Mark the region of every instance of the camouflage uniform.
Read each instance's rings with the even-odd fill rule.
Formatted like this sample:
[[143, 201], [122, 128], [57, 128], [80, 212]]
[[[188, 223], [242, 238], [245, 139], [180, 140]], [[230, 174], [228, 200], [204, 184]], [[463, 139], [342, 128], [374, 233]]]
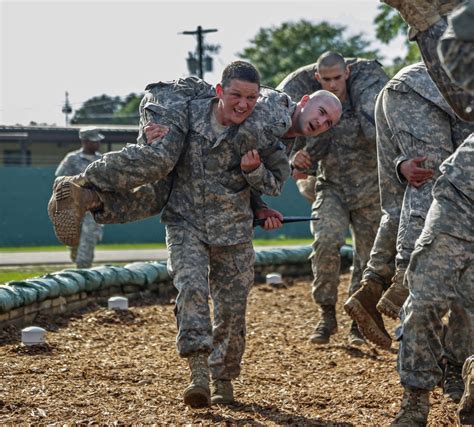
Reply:
[[[126, 147], [121, 152], [109, 153], [85, 171], [86, 180], [97, 189], [113, 194], [118, 188], [124, 196], [123, 200], [132, 200], [138, 194], [145, 194], [146, 182], [156, 182], [171, 175], [172, 183], [168, 201], [160, 217], [166, 226], [170, 273], [179, 292], [175, 307], [178, 326], [177, 345], [180, 356], [186, 357], [197, 352], [210, 353], [209, 364], [212, 379], [226, 380], [235, 378], [239, 373], [245, 342], [245, 311], [248, 292], [253, 282], [254, 253], [251, 242], [253, 235], [253, 218], [251, 193], [278, 196], [290, 172], [285, 148], [279, 139], [289, 128], [295, 106], [287, 96], [271, 90], [262, 90], [259, 100], [251, 116], [241, 126], [230, 126], [217, 136], [212, 126], [212, 107], [216, 99], [207, 95], [195, 97], [176, 113], [173, 106], [166, 110], [151, 91], [142, 103], [142, 123], [150, 120], [170, 126], [170, 132], [157, 142]], [[251, 149], [257, 149], [263, 162], [254, 172], [242, 173], [240, 165], [241, 157]], [[209, 294], [213, 301], [215, 319], [211, 322], [208, 301]], [[149, 187], [145, 196], [152, 200], [154, 192]], [[132, 186], [138, 187], [137, 191], [128, 191]], [[130, 209], [130, 204], [121, 208]]]
[[431, 194], [433, 185], [439, 174], [439, 166], [464, 140], [474, 129], [471, 125], [460, 121], [456, 118], [454, 113], [443, 98], [429, 76], [424, 65], [420, 63], [402, 69], [388, 84], [384, 91], [385, 111], [388, 123], [399, 149], [400, 153], [395, 162], [395, 171], [401, 183], [405, 186], [406, 180], [399, 172], [399, 166], [403, 161], [420, 156], [428, 156], [423, 167], [435, 170], [435, 177], [420, 187], [406, 186], [404, 193], [397, 239], [396, 276], [402, 280], [417, 238], [421, 233], [426, 215], [432, 200]]
[[431, 390], [438, 384], [442, 377], [442, 370], [438, 364], [443, 356], [442, 333], [442, 318], [450, 309], [459, 317], [457, 330], [452, 331], [453, 335], [449, 340], [457, 342], [453, 347], [455, 359], [463, 361], [474, 352], [474, 263], [474, 133], [441, 165], [442, 175], [435, 184], [433, 191], [434, 200], [429, 210], [422, 233], [417, 242], [406, 274], [406, 278], [410, 294], [401, 312], [402, 324], [402, 339], [400, 345], [398, 361], [398, 369], [403, 386]]
[[[70, 247], [71, 256], [71, 260], [76, 263], [78, 268], [89, 268], [92, 264], [94, 256], [94, 250], [97, 243], [102, 239], [103, 231], [103, 226], [96, 223], [90, 213], [87, 213], [83, 221], [81, 228], [81, 233], [79, 247]], [[55, 176], [69, 176], [76, 175], [84, 171], [90, 163], [100, 159], [101, 155], [97, 151], [94, 155], [85, 154], [81, 148], [68, 154], [61, 162], [55, 172]]]
[[[442, 174], [433, 188], [433, 201], [429, 210], [422, 233], [417, 242], [405, 277], [411, 293], [402, 309], [402, 337], [398, 359], [398, 369], [403, 386], [429, 390], [433, 389], [442, 377], [442, 371], [438, 364], [443, 356], [442, 337], [442, 317], [450, 308], [459, 318], [457, 331], [452, 331], [452, 336], [448, 339], [455, 343], [456, 359], [461, 360], [474, 353], [474, 304], [473, 293], [474, 274], [473, 270], [474, 252], [474, 134], [471, 134], [459, 148], [440, 167]], [[440, 42], [440, 55], [444, 66], [457, 81], [463, 84], [462, 88], [453, 84], [439, 62], [436, 51], [436, 45], [445, 26], [444, 22], [440, 21], [416, 37], [431, 76], [448, 103], [461, 118], [474, 122], [473, 105], [474, 97], [467, 92], [472, 89], [474, 39], [473, 22], [474, 1], [470, 0], [453, 15], [459, 17], [451, 20], [445, 39]], [[457, 19], [464, 16], [467, 20]]]
[[[306, 151], [310, 154], [313, 165], [318, 164], [316, 191], [316, 199], [313, 205], [313, 215], [320, 217], [314, 235], [313, 252], [311, 256], [314, 276], [313, 286], [313, 298], [319, 305], [335, 305], [339, 280], [340, 257], [339, 250], [344, 243], [347, 231], [350, 225], [354, 236], [355, 250], [360, 260], [361, 267], [365, 268], [375, 236], [380, 217], [380, 207], [377, 178], [377, 165], [375, 139], [374, 105], [376, 96], [388, 79], [380, 66], [373, 61], [359, 60], [348, 60], [351, 73], [347, 83], [349, 99], [343, 103], [343, 112], [339, 123], [327, 132], [315, 138], [298, 139], [295, 145], [296, 150], [304, 146]], [[297, 69], [278, 86], [295, 100], [320, 88], [314, 76], [315, 64]], [[350, 290], [351, 294], [358, 288], [359, 284], [353, 283]]]

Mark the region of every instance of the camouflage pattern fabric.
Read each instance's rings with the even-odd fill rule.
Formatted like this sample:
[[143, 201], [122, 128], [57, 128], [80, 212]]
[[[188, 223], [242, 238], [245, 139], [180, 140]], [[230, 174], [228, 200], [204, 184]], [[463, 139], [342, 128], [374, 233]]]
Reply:
[[[336, 301], [334, 293], [337, 288], [340, 264], [337, 244], [342, 246], [348, 226], [352, 225], [356, 247], [362, 269], [364, 269], [375, 237], [376, 229], [380, 216], [380, 210], [377, 177], [377, 164], [375, 134], [374, 105], [376, 96], [388, 79], [378, 63], [361, 59], [349, 59], [347, 62], [351, 71], [347, 84], [349, 100], [343, 103], [343, 110], [340, 122], [324, 134], [311, 138], [298, 138], [293, 151], [297, 150], [304, 145], [304, 149], [310, 154], [313, 165], [318, 165], [316, 190], [318, 194], [312, 210], [322, 219], [318, 222], [314, 237], [312, 260], [314, 277], [313, 288], [313, 296], [318, 304], [331, 304]], [[315, 63], [297, 70], [286, 78], [278, 87], [286, 92], [296, 101], [306, 94], [321, 88], [314, 76]], [[314, 169], [302, 172], [314, 173]], [[361, 232], [369, 234], [358, 235]], [[326, 214], [328, 218], [321, 218]]]
[[[318, 305], [335, 305], [337, 298], [337, 289], [339, 282], [340, 258], [340, 248], [344, 243], [349, 225], [351, 225], [354, 237], [354, 247], [360, 261], [360, 265], [365, 266], [369, 257], [369, 252], [375, 237], [380, 216], [378, 206], [361, 207], [350, 211], [350, 216], [346, 206], [338, 193], [324, 192], [316, 192], [316, 200], [312, 208], [312, 215], [320, 218], [315, 228], [314, 236], [313, 249], [311, 256], [313, 274], [312, 291], [313, 298]], [[359, 288], [359, 282], [351, 284], [350, 295]]]
[[[78, 247], [70, 248], [71, 258], [76, 264], [78, 268], [89, 268], [92, 264], [94, 257], [94, 252], [96, 244], [101, 241], [103, 234], [103, 226], [95, 222], [91, 214], [85, 216], [82, 224], [80, 240]], [[56, 170], [55, 176], [71, 176], [76, 175], [82, 172], [93, 162], [101, 158], [101, 154], [97, 152], [91, 155], [85, 153], [80, 149], [67, 154]]]
[[[210, 352], [209, 365], [212, 379], [224, 379], [229, 380], [237, 377], [240, 372], [240, 364], [244, 352], [246, 331], [245, 320], [247, 297], [254, 280], [253, 268], [255, 257], [251, 242], [222, 247], [207, 245], [186, 229], [179, 226], [167, 226], [167, 244], [170, 256], [169, 265], [178, 294], [175, 310], [178, 325], [177, 346], [180, 355], [184, 357], [197, 351]], [[208, 299], [210, 295], [212, 300], [214, 321], [211, 321]]]
[[[438, 45], [438, 50], [444, 69], [453, 82], [474, 95], [474, 0], [469, 0], [451, 14], [448, 20], [448, 27], [441, 39]], [[471, 101], [471, 108], [474, 107]]]
[[377, 152], [380, 198], [382, 214], [376, 236], [370, 253], [370, 257], [363, 275], [364, 279], [371, 279], [381, 284], [385, 288], [389, 288], [394, 271], [394, 263], [396, 252], [396, 239], [399, 222], [400, 213], [405, 187], [398, 179], [394, 171], [394, 163], [399, 153], [385, 114], [385, 105], [390, 102], [387, 91], [383, 90], [377, 98], [375, 113], [377, 137]]
[[[445, 66], [452, 76], [453, 72], [460, 83], [464, 80], [458, 76], [472, 76], [473, 72], [473, 62], [471, 61], [473, 48], [469, 46], [472, 42], [464, 41], [460, 41], [450, 36], [453, 32], [449, 32], [445, 41], [441, 41], [441, 57], [445, 63], [440, 63], [440, 56], [438, 56], [438, 44], [446, 29], [447, 25], [444, 20], [440, 20], [426, 31], [424, 31], [418, 34], [416, 40], [429, 73], [441, 93], [448, 103], [462, 120], [471, 122], [474, 121], [474, 96], [452, 81], [450, 77], [446, 72]], [[469, 77], [464, 77], [466, 84], [469, 82]], [[459, 51], [455, 52], [456, 47], [463, 47]]]
[[[174, 177], [172, 171], [184, 148], [185, 137], [189, 129], [189, 119], [187, 114], [191, 97], [202, 102], [213, 99], [214, 91], [210, 86], [198, 79], [182, 80], [175, 94], [176, 87], [170, 84], [149, 86], [140, 107], [140, 127], [137, 145], [130, 145], [118, 152], [107, 153], [100, 161], [91, 165], [84, 174], [88, 184], [96, 190], [103, 203], [103, 209], [94, 213], [95, 219], [101, 223], [123, 223], [142, 219], [160, 213], [168, 200]], [[273, 169], [280, 168], [282, 164], [269, 164], [275, 159], [271, 150], [284, 148], [279, 139], [286, 132], [291, 124], [291, 117], [296, 105], [285, 95], [273, 90], [262, 88], [260, 97], [253, 113], [240, 127], [233, 126], [228, 137], [236, 136], [239, 152], [256, 147], [264, 161]], [[143, 127], [150, 120], [170, 127], [169, 134], [147, 146]], [[256, 183], [251, 183], [252, 205], [254, 209], [267, 206], [258, 195], [272, 193], [272, 189], [261, 187]], [[174, 114], [173, 109], [180, 109], [179, 114]], [[137, 209], [130, 210], [129, 206], [136, 206]], [[193, 88], [195, 81], [197, 80], [197, 88]], [[255, 174], [247, 176], [250, 180]], [[278, 162], [282, 162], [280, 154]], [[256, 140], [260, 141], [257, 148]]]
[[407, 266], [416, 241], [420, 234], [423, 227], [427, 212], [431, 204], [433, 184], [440, 174], [439, 166], [465, 139], [474, 130], [473, 126], [457, 120], [454, 113], [443, 98], [429, 76], [424, 65], [419, 63], [404, 68], [389, 82], [385, 89], [389, 92], [390, 101], [386, 105], [386, 116], [400, 152], [396, 161], [395, 171], [398, 175], [401, 182], [405, 184], [405, 179], [398, 171], [399, 166], [403, 161], [420, 156], [427, 156], [424, 167], [435, 170], [435, 176], [430, 180], [420, 187], [406, 185], [401, 212], [397, 240], [397, 251], [396, 264], [403, 264], [403, 270]]
[[428, 212], [424, 228], [416, 244], [406, 275], [406, 279], [410, 294], [402, 310], [402, 338], [399, 351], [398, 368], [403, 386], [433, 389], [441, 378], [442, 373], [439, 364], [444, 355], [442, 339], [442, 317], [451, 309], [450, 322], [452, 316], [456, 316], [456, 325], [446, 339], [452, 353], [446, 356], [461, 362], [474, 351], [473, 345], [474, 341], [474, 273], [473, 268], [474, 252], [474, 135], [473, 133], [441, 166], [442, 174], [435, 184], [433, 191], [434, 200]]
[[[175, 180], [168, 203], [162, 214], [162, 221], [166, 224], [183, 226], [193, 233], [205, 243], [222, 246], [233, 245], [250, 241], [253, 233], [253, 215], [250, 203], [251, 187], [263, 194], [276, 196], [280, 194], [284, 181], [289, 177], [289, 167], [284, 148], [278, 137], [266, 132], [256, 132], [258, 128], [239, 126], [231, 126], [215, 140], [209, 118], [214, 99], [192, 100], [189, 106], [190, 128], [186, 137], [185, 148], [175, 169]], [[242, 173], [240, 166], [241, 157], [251, 149], [258, 149], [263, 162], [256, 170], [246, 174]]]
[[103, 226], [95, 222], [91, 214], [87, 213], [82, 222], [79, 246], [74, 250], [75, 254], [75, 258], [74, 261], [78, 268], [90, 268], [93, 263], [95, 246], [101, 241], [103, 234]]

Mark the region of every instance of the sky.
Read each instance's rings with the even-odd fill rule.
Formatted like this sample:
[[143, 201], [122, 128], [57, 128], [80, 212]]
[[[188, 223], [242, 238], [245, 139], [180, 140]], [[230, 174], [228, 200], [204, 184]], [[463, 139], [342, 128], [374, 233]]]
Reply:
[[[185, 31], [195, 31], [198, 25], [219, 31], [205, 36], [206, 43], [221, 45], [220, 53], [214, 57], [214, 72], [205, 74], [205, 79], [212, 84], [218, 83], [223, 66], [238, 58], [238, 53], [248, 46], [260, 28], [276, 27], [285, 22], [305, 19], [315, 23], [325, 21], [347, 27], [346, 37], [361, 33], [372, 43], [369, 47], [383, 50], [382, 62], [389, 65], [395, 57], [403, 55], [405, 51], [402, 36], [387, 46], [376, 41], [373, 23], [379, 4], [379, 0], [305, 0], [301, 1], [265, 0], [164, 1], [160, 0], [132, 1], [119, 0], [83, 1], [0, 0], [0, 125], [28, 124], [32, 121], [63, 126], [66, 118], [61, 111], [67, 91], [73, 109], [78, 109], [87, 99], [104, 94], [124, 97], [132, 92], [140, 93], [148, 83], [188, 76], [185, 58], [196, 48], [196, 37], [179, 33]], [[308, 58], [309, 64], [316, 58]]]

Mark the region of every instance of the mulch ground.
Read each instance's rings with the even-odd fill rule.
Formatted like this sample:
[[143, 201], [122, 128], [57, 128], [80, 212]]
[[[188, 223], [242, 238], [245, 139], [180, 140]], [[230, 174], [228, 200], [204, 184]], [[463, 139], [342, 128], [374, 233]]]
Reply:
[[[183, 404], [181, 395], [189, 380], [186, 361], [178, 357], [175, 348], [175, 322], [172, 302], [160, 300], [133, 301], [128, 312], [109, 311], [99, 306], [65, 317], [41, 318], [35, 323], [47, 329], [47, 344], [37, 347], [26, 347], [20, 344], [20, 331], [13, 328], [0, 333], [0, 424], [49, 424], [53, 423], [82, 424], [96, 423], [105, 424], [172, 424], [303, 425], [387, 425], [398, 411], [402, 392], [395, 369], [396, 351], [382, 351], [367, 345], [360, 348], [349, 347], [345, 342], [351, 321], [341, 308], [346, 295], [348, 276], [343, 275], [338, 308], [339, 330], [329, 345], [319, 346], [308, 343], [307, 339], [316, 321], [316, 307], [310, 296], [310, 281], [295, 281], [280, 289], [264, 285], [255, 286], [251, 293], [248, 310], [247, 345], [241, 376], [235, 381], [237, 404], [194, 411]], [[455, 406], [437, 390], [431, 396], [432, 408], [429, 421], [431, 425], [455, 425]], [[396, 324], [390, 321], [389, 326], [392, 332]]]

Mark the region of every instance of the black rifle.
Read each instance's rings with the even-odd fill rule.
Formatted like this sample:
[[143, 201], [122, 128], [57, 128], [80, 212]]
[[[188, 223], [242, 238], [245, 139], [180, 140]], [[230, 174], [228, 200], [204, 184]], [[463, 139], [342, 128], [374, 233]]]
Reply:
[[[287, 216], [283, 218], [282, 223], [290, 223], [294, 222], [311, 221], [318, 220], [320, 219], [316, 217], [292, 216]], [[255, 226], [260, 226], [264, 224], [266, 220], [266, 218], [264, 219], [254, 219], [253, 224]]]

